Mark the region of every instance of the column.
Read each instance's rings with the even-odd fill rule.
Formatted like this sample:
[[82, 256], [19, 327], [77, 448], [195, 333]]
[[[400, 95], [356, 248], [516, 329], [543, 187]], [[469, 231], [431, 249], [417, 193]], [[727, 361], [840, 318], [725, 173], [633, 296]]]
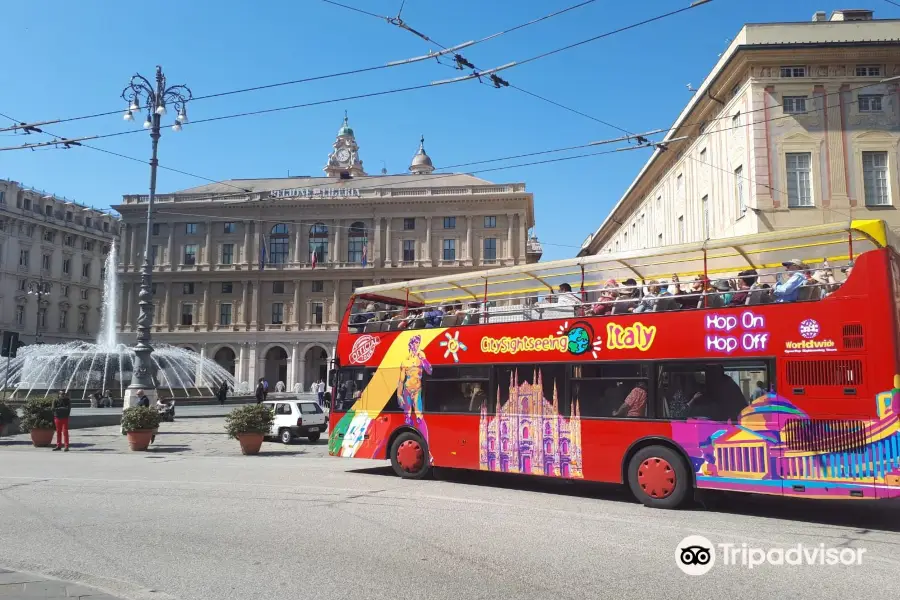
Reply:
[[133, 331], [134, 327], [134, 283], [128, 283], [127, 295], [126, 314], [127, 316], [126, 323], [128, 331]]
[[244, 326], [248, 325], [249, 321], [248, 305], [249, 281], [241, 281], [242, 289], [241, 312], [241, 322]]
[[305, 352], [303, 358], [300, 359], [299, 366], [299, 375], [298, 382], [300, 383], [302, 391], [307, 391], [307, 388], [305, 384]]
[[300, 320], [300, 293], [301, 281], [297, 280], [294, 286], [293, 309], [293, 319], [296, 323], [299, 330]]
[[371, 263], [377, 268], [382, 266], [381, 239], [382, 238], [381, 231], [381, 223], [382, 219], [379, 217], [374, 218], [374, 244], [370, 244], [369, 252], [370, 252]]
[[209, 290], [211, 283], [207, 282], [204, 286], [203, 297], [203, 315], [201, 323], [204, 327], [205, 331], [210, 329], [210, 311], [209, 313], [210, 303]]
[[424, 254], [424, 259], [427, 265], [432, 266], [431, 257], [432, 246], [431, 241], [431, 229], [432, 217], [425, 217], [425, 224], [426, 236]]
[[294, 384], [298, 381], [297, 377], [299, 370], [300, 372], [298, 361], [299, 352], [298, 349], [298, 345], [296, 342], [292, 344], [291, 353], [291, 365], [289, 371], [289, 375], [288, 382], [286, 382], [286, 390], [293, 392]]
[[307, 300], [306, 320], [306, 324], [307, 328], [312, 324], [312, 300]]
[[343, 308], [340, 304], [339, 300], [340, 292], [340, 280], [335, 279], [334, 284], [333, 296], [334, 316], [334, 323], [340, 323], [341, 318], [342, 316], [340, 312]]
[[212, 266], [216, 261], [213, 260], [213, 239], [212, 234], [213, 224], [211, 221], [207, 221], [205, 225], [206, 229], [206, 241], [205, 259], [209, 270], [212, 270]]
[[506, 256], [509, 260], [513, 258], [513, 234], [514, 214], [507, 214], [508, 225], [507, 244], [506, 252]]
[[331, 256], [332, 262], [337, 263], [341, 262], [341, 257], [343, 254], [341, 251], [341, 235], [342, 219], [334, 219], [334, 247]]
[[257, 285], [252, 291], [252, 301], [251, 321], [250, 325], [252, 330], [257, 330], [259, 305], [260, 285]]
[[306, 262], [306, 259], [303, 258], [304, 254], [301, 250], [302, 222], [294, 225], [295, 232], [294, 233], [294, 263]]
[[256, 381], [261, 377], [257, 375], [257, 349], [254, 343], [249, 350], [248, 372], [249, 371], [247, 380], [252, 388], [255, 388]]
[[200, 345], [200, 360], [197, 365], [197, 370], [195, 376], [195, 384], [198, 388], [203, 384], [204, 380], [203, 379], [203, 364], [206, 358], [207, 349], [207, 345], [205, 343]]
[[247, 345], [246, 341], [239, 344], [239, 356], [238, 363], [235, 370], [235, 377], [236, 385], [246, 381], [245, 352]]
[[139, 236], [138, 233], [138, 229], [136, 226], [132, 226], [131, 231], [131, 255], [134, 262], [134, 266], [135, 270], [139, 270], [143, 262], [139, 259], [138, 250], [138, 240]]
[[384, 262], [385, 266], [391, 266], [392, 235], [392, 218], [388, 216], [386, 220], [385, 247], [385, 258]]
[[845, 95], [848, 89], [848, 85], [836, 86], [830, 85], [827, 88], [818, 85], [813, 93], [817, 95], [817, 101], [823, 103], [826, 135], [826, 159], [829, 167], [827, 171], [830, 180], [825, 193], [821, 195], [822, 206], [826, 208], [833, 205], [841, 207], [853, 206], [861, 199], [855, 199], [852, 205], [851, 201], [846, 166], [846, 148], [844, 142], [845, 126], [844, 128]]
[[174, 252], [174, 245], [175, 223], [170, 222], [168, 226], [167, 259], [170, 271], [175, 271], [175, 266], [180, 263], [176, 259]]
[[473, 258], [472, 235], [473, 228], [472, 217], [471, 215], [467, 215], [466, 218], [467, 227], [466, 234], [466, 265], [471, 266], [473, 263]]
[[131, 254], [129, 250], [130, 242], [129, 236], [134, 237], [132, 231], [132, 226], [126, 224], [124, 230], [122, 242], [120, 250], [122, 253], [122, 263], [125, 271], [127, 271], [131, 263]]
[[243, 262], [249, 270], [251, 263], [251, 235], [252, 221], [244, 221], [244, 253]]
[[164, 310], [164, 323], [167, 331], [170, 331], [172, 328], [171, 303], [171, 295], [170, 291], [172, 283], [165, 284], [164, 300], [163, 304]]

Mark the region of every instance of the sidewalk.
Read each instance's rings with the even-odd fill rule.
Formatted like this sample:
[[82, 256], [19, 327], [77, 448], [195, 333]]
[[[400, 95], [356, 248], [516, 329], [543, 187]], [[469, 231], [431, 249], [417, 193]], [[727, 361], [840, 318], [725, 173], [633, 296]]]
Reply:
[[0, 568], [0, 599], [7, 600], [33, 600], [37, 598], [48, 600], [80, 598], [88, 600], [123, 600], [120, 598], [109, 595], [95, 589], [63, 581], [47, 579], [39, 576], [12, 571]]

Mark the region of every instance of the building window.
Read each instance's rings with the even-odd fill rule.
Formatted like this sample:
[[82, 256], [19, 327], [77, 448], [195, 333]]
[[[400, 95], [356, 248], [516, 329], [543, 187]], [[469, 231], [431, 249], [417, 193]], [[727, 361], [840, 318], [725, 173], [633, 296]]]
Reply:
[[328, 228], [322, 223], [316, 223], [310, 227], [309, 234], [309, 259], [312, 263], [312, 257], [315, 255], [317, 263], [324, 263], [327, 257], [328, 241]]
[[323, 324], [324, 320], [324, 304], [321, 302], [312, 302], [312, 322], [315, 324]]
[[704, 148], [700, 151], [699, 155], [699, 159], [701, 163], [706, 163], [707, 161], [707, 150], [708, 149]]
[[197, 233], [197, 224], [195, 223], [185, 223], [185, 233], [189, 235], [193, 235]]
[[19, 291], [26, 291], [27, 285], [27, 280], [25, 279], [20, 279], [18, 283], [18, 287]]
[[65, 258], [62, 263], [62, 270], [63, 274], [70, 274], [71, 268], [71, 259], [69, 258]]
[[403, 256], [402, 260], [405, 262], [415, 262], [415, 240], [403, 240]]
[[685, 239], [685, 230], [684, 215], [678, 217], [678, 243], [684, 243]]
[[220, 325], [224, 325], [227, 326], [232, 324], [232, 304], [228, 303], [220, 304], [220, 310], [219, 321]]
[[75, 236], [73, 235], [66, 234], [64, 237], [64, 244], [67, 246], [74, 247], [75, 245]]
[[46, 320], [47, 308], [40, 308], [38, 311], [38, 326], [41, 330], [46, 328]]
[[271, 324], [283, 324], [283, 318], [284, 304], [280, 302], [272, 303], [272, 315]]
[[59, 329], [64, 331], [67, 327], [67, 310], [61, 310], [59, 316]]
[[221, 285], [221, 292], [224, 294], [229, 294], [233, 293], [233, 283], [231, 282], [222, 282]]
[[311, 291], [314, 293], [319, 293], [324, 292], [324, 281], [320, 280], [313, 280], [311, 283]]
[[159, 245], [152, 245], [150, 249], [151, 250], [150, 255], [150, 265], [156, 265], [157, 263], [159, 252]]
[[497, 258], [497, 238], [485, 238], [483, 241], [483, 260], [486, 262], [495, 262]]
[[273, 281], [272, 283], [273, 293], [277, 294], [281, 294], [285, 293], [285, 281]]
[[158, 287], [158, 284], [156, 283], [151, 283], [151, 294], [154, 296], [156, 296]]
[[865, 197], [866, 206], [885, 206], [890, 205], [888, 185], [888, 153], [880, 151], [864, 151], [862, 154], [863, 174]]
[[403, 218], [403, 229], [406, 231], [411, 231], [415, 229], [415, 218]]
[[64, 297], [68, 297], [69, 295], [69, 286], [67, 285], [62, 285], [61, 288], [61, 296]]
[[193, 304], [183, 304], [181, 314], [181, 324], [184, 326], [189, 326], [193, 325]]
[[703, 227], [703, 235], [704, 239], [709, 239], [710, 235], [710, 221], [709, 206], [708, 195], [702, 197], [701, 202], [702, 209]]
[[89, 263], [82, 265], [82, 277], [87, 278], [89, 278], [91, 269], [90, 270], [91, 264]]
[[496, 216], [484, 216], [484, 228], [489, 229], [496, 228]]
[[79, 333], [85, 333], [87, 325], [87, 313], [81, 312], [79, 314], [79, 318], [78, 329]]
[[30, 252], [27, 250], [20, 250], [19, 261], [19, 267], [29, 267], [29, 262]]
[[94, 249], [94, 241], [92, 240], [83, 240], [83, 250], [88, 251], [93, 251]]
[[863, 113], [882, 112], [882, 95], [864, 95], [860, 94], [858, 98], [858, 102], [859, 112]]
[[80, 299], [83, 300], [88, 300], [89, 292], [89, 290], [83, 287], [80, 291]]
[[737, 112], [732, 118], [732, 128], [734, 129], [738, 128], [742, 126], [742, 116], [741, 112]]
[[42, 257], [42, 269], [49, 272], [50, 268], [51, 256], [47, 254], [43, 254]]
[[152, 236], [156, 236], [160, 235], [160, 224], [158, 223], [153, 223], [152, 226]]
[[234, 222], [225, 222], [223, 225], [223, 233], [227, 234], [231, 234], [235, 233], [236, 229], [236, 226]]
[[443, 217], [443, 229], [455, 229], [456, 225], [456, 217]]
[[6, 204], [5, 193], [5, 191], [1, 190], [0, 191], [0, 204]]
[[875, 65], [857, 65], [855, 72], [856, 76], [861, 77], [881, 77], [881, 66]]
[[806, 207], [813, 206], [811, 191], [811, 153], [786, 153], [787, 180], [788, 207]]
[[623, 249], [627, 250], [628, 248], [628, 234], [626, 231], [623, 235]]
[[65, 215], [65, 219], [67, 222], [71, 222], [73, 219], [73, 213], [70, 211], [66, 211]]
[[24, 325], [24, 314], [25, 310], [24, 306], [16, 306], [16, 324], [22, 326], [20, 325]]
[[104, 221], [103, 224], [103, 230], [104, 232], [108, 232], [109, 230], [109, 222]]
[[182, 295], [193, 295], [195, 292], [195, 282], [187, 282], [182, 284]]
[[744, 179], [742, 166], [738, 166], [734, 171], [735, 181], [735, 190], [737, 205], [738, 217], [745, 215], [747, 209], [743, 192], [743, 185]]
[[788, 78], [801, 78], [807, 76], [807, 67], [803, 66], [782, 66], [780, 69], [780, 76]]
[[783, 96], [783, 112], [786, 114], [798, 114], [806, 112], [806, 102], [807, 98], [804, 96]]
[[445, 261], [452, 261], [456, 260], [456, 254], [455, 239], [444, 239], [442, 243], [442, 247], [443, 251], [442, 258]]
[[354, 292], [359, 288], [364, 287], [364, 281], [362, 280], [352, 280], [351, 283], [351, 287]]
[[222, 265], [232, 265], [234, 261], [234, 244], [228, 243], [230, 244], [222, 244]]
[[289, 248], [289, 233], [288, 226], [282, 223], [276, 225], [271, 229], [269, 239], [269, 263], [274, 264], [284, 264], [288, 262]]
[[196, 265], [197, 245], [193, 244], [188, 245], [184, 246], [184, 259], [183, 261], [185, 265]]
[[676, 191], [679, 195], [683, 190], [683, 174], [679, 173], [676, 178]]
[[[45, 216], [52, 216], [53, 212], [53, 206], [48, 204], [44, 208]], [[2, 197], [2, 193], [0, 193], [0, 197]]]
[[44, 230], [43, 237], [43, 241], [48, 242], [53, 242], [55, 238], [55, 232], [51, 230]]
[[357, 221], [352, 224], [349, 229], [348, 242], [348, 262], [353, 263], [362, 263], [364, 257], [367, 253], [366, 245], [367, 241], [365, 224]]
[[664, 234], [660, 233], [657, 238], [657, 246], [659, 247], [663, 246], [663, 235]]

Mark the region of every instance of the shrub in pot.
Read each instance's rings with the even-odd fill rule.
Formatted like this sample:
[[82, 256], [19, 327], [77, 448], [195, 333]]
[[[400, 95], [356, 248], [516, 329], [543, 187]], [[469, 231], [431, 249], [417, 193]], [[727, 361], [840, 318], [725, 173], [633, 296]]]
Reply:
[[0, 400], [0, 436], [5, 434], [7, 429], [18, 416], [16, 411], [4, 401]]
[[258, 453], [265, 436], [270, 433], [274, 420], [274, 414], [269, 406], [262, 404], [253, 404], [235, 408], [226, 417], [225, 428], [230, 438], [238, 439], [243, 454], [250, 455]]
[[22, 407], [22, 416], [20, 420], [20, 427], [23, 432], [29, 432], [34, 446], [39, 447], [47, 447], [51, 445], [55, 429], [51, 398], [42, 397], [38, 398], [29, 398]]
[[157, 410], [153, 408], [141, 406], [133, 406], [123, 410], [122, 423], [122, 430], [126, 433], [130, 449], [134, 451], [144, 451], [149, 447], [155, 431], [158, 429], [160, 422], [160, 416]]

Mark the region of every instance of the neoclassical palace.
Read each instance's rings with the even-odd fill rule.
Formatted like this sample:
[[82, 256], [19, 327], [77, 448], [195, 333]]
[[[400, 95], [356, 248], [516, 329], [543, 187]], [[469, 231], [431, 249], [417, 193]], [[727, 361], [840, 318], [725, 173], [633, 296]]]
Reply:
[[[354, 132], [345, 117], [325, 166], [325, 176], [264, 179], [236, 179], [157, 196], [149, 252], [154, 265], [154, 340], [192, 349], [230, 370], [239, 382], [252, 382], [264, 376], [272, 386], [282, 381], [288, 391], [326, 377], [336, 341], [338, 325], [353, 290], [364, 285], [535, 262], [541, 257], [541, 247], [528, 233], [534, 225], [533, 198], [522, 183], [492, 183], [468, 174], [436, 173], [422, 140], [406, 175], [369, 175], [365, 172]], [[124, 222], [119, 264], [122, 303], [120, 329], [125, 334], [136, 331], [137, 299], [146, 232], [146, 195], [126, 195], [116, 208]]]

